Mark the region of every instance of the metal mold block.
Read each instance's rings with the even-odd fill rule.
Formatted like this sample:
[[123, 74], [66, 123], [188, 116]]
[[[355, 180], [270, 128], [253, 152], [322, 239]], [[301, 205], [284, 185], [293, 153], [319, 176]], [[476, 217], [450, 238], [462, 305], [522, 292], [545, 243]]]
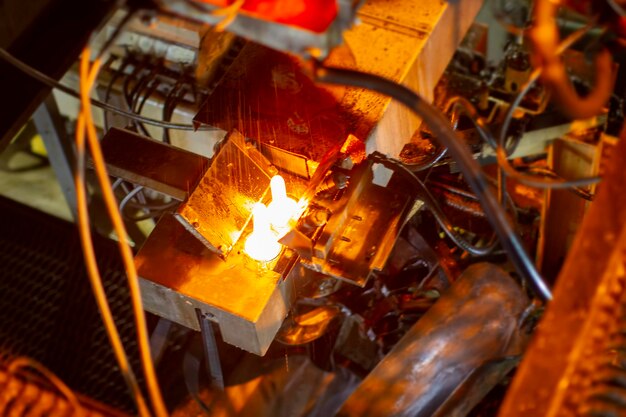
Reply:
[[146, 310], [192, 329], [200, 330], [196, 310], [218, 323], [224, 341], [258, 355], [264, 354], [276, 335], [291, 305], [292, 289], [290, 273], [298, 257], [290, 251], [285, 249], [276, 261], [262, 265], [243, 254], [238, 244], [225, 261], [192, 236], [170, 215], [162, 219], [135, 258], [140, 280], [143, 302]]
[[226, 256], [237, 242], [251, 217], [253, 205], [263, 198], [269, 188], [271, 168], [269, 162], [254, 148], [246, 144], [244, 137], [237, 132], [232, 132], [227, 138], [225, 144], [214, 159], [210, 167], [186, 200], [178, 209], [175, 216], [187, 230], [208, 248], [221, 256]]

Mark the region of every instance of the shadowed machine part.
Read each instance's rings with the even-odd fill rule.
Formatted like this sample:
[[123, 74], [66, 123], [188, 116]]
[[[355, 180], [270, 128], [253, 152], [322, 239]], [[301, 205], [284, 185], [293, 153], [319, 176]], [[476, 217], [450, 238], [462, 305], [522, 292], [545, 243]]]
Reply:
[[[469, 267], [459, 279], [411, 329], [367, 377], [341, 408], [337, 416], [401, 416], [424, 417], [437, 415], [466, 415], [482, 396], [467, 395], [458, 398], [454, 392], [461, 391], [465, 381], [474, 389], [487, 393], [499, 379], [484, 377], [481, 383], [476, 383], [475, 373], [480, 372], [499, 373], [502, 378], [514, 365], [514, 361], [506, 365], [507, 358], [521, 353], [523, 337], [519, 325], [529, 303], [518, 284], [507, 274], [496, 266], [484, 263]], [[492, 366], [497, 360], [503, 360], [501, 368]], [[448, 411], [443, 414], [438, 413], [444, 409]]]

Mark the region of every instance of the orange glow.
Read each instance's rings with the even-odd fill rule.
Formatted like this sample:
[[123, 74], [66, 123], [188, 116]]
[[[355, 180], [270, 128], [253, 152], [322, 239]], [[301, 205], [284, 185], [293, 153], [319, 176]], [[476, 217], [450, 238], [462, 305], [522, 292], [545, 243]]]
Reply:
[[[264, 19], [284, 24], [296, 26], [319, 33], [325, 31], [336, 18], [338, 10], [336, 0], [246, 0], [241, 7], [241, 11], [250, 13]], [[219, 7], [225, 8], [236, 2], [233, 0], [199, 0], [205, 3], [213, 4]]]
[[253, 259], [262, 262], [270, 261], [278, 256], [282, 247], [278, 242], [276, 236], [270, 228], [268, 208], [263, 203], [256, 203], [253, 209], [253, 231], [248, 237], [244, 245], [244, 250], [247, 255]]
[[297, 213], [298, 209], [298, 205], [296, 201], [288, 197], [286, 191], [285, 181], [279, 174], [271, 178], [270, 185], [272, 197], [272, 202], [268, 205], [269, 221], [273, 229], [278, 232], [281, 236], [288, 232], [290, 227], [289, 223]]

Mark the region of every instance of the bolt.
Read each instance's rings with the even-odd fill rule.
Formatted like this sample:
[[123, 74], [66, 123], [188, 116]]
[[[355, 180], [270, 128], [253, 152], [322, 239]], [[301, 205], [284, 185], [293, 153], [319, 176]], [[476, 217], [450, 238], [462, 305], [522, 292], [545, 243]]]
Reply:
[[316, 227], [320, 227], [325, 225], [328, 221], [329, 217], [329, 213], [323, 209], [313, 209], [309, 215], [308, 220], [310, 224]]

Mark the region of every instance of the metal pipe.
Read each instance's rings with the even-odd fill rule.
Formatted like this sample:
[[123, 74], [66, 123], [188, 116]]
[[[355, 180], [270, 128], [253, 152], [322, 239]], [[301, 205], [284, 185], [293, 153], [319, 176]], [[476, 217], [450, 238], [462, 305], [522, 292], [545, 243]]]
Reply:
[[[441, 408], [469, 410], [474, 404], [467, 404], [465, 399], [452, 395], [480, 369], [490, 369], [484, 365], [521, 352], [519, 323], [528, 305], [528, 299], [517, 283], [506, 273], [497, 266], [486, 263], [470, 266], [451, 287], [407, 333], [385, 358], [373, 370], [344, 404], [337, 416], [344, 417], [375, 417], [392, 415], [398, 417], [431, 417]], [[484, 396], [489, 387], [474, 387], [482, 390]], [[472, 395], [473, 401], [479, 401], [481, 396]], [[494, 378], [481, 378], [484, 382]]]

